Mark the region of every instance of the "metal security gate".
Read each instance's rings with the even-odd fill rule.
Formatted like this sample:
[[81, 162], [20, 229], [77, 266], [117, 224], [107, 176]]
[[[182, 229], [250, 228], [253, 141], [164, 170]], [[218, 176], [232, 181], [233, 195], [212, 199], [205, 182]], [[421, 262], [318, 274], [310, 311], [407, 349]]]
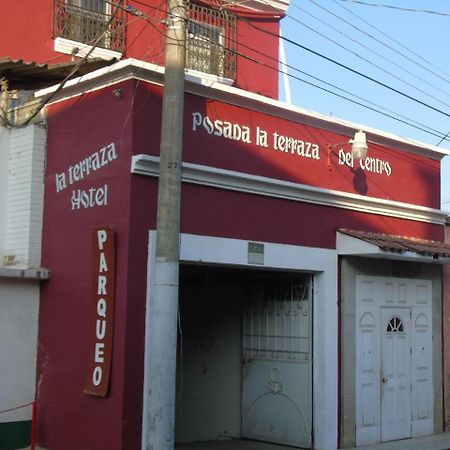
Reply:
[[243, 326], [243, 437], [307, 448], [311, 447], [312, 421], [312, 377], [311, 336], [312, 276], [306, 275], [290, 279], [276, 278], [254, 285], [244, 311]]

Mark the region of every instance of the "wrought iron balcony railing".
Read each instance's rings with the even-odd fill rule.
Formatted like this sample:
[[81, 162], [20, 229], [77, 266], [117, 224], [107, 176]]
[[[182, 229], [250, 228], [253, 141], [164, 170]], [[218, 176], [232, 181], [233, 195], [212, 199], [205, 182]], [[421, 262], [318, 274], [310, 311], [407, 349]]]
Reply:
[[109, 2], [101, 0], [97, 0], [96, 4], [101, 11], [85, 8], [75, 5], [75, 1], [59, 0], [54, 0], [53, 29], [53, 37], [60, 37], [65, 38], [89, 45], [91, 45], [101, 36], [99, 41], [96, 46], [123, 53], [125, 49], [125, 22], [124, 11], [120, 9], [116, 12], [115, 16], [111, 22], [111, 9], [114, 10], [114, 6]]
[[236, 17], [225, 10], [216, 10], [191, 3], [189, 9], [188, 38], [186, 56], [186, 68], [230, 79], [235, 79], [236, 71]]

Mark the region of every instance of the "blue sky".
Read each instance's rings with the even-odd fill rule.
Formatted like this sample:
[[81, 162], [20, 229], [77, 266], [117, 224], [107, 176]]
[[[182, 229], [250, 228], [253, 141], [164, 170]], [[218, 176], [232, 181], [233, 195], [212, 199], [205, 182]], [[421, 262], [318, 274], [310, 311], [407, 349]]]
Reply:
[[[450, 2], [439, 0], [329, 0], [292, 0], [286, 16], [282, 22], [282, 32], [284, 37], [366, 75], [404, 94], [399, 94], [334, 64], [319, 56], [285, 41], [285, 49], [289, 74], [319, 85], [362, 103], [372, 102], [371, 108], [386, 108], [385, 113], [410, 122], [417, 122], [412, 127], [386, 116], [374, 112], [290, 77], [289, 82], [293, 104], [386, 131], [405, 137], [436, 145], [441, 139], [416, 127], [433, 129], [432, 133], [445, 134], [450, 131], [450, 52], [448, 47], [450, 40]], [[442, 209], [450, 212], [450, 157], [445, 157], [442, 164], [441, 195]], [[322, 83], [316, 79], [330, 83], [359, 97], [359, 99]], [[280, 79], [280, 98], [286, 100], [282, 79]], [[450, 140], [440, 143], [441, 148], [450, 149]], [[293, 69], [298, 69], [317, 78], [313, 79]], [[430, 13], [423, 10], [432, 11], [439, 14]]]

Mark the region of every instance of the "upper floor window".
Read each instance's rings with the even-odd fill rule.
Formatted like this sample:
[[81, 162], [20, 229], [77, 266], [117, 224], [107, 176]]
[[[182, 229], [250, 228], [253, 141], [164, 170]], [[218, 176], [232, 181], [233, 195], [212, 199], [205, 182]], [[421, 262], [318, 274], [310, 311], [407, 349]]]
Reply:
[[117, 10], [113, 20], [111, 21], [112, 12], [115, 8], [112, 2], [104, 0], [54, 0], [54, 9], [53, 32], [54, 37], [65, 38], [85, 44], [92, 45], [99, 39], [95, 46], [116, 51], [123, 52], [125, 48], [125, 22], [124, 11], [120, 8]]
[[186, 62], [186, 68], [195, 70], [225, 78], [234, 79], [236, 71], [236, 17], [232, 14], [223, 10], [215, 10], [195, 4], [191, 3], [189, 9], [189, 20], [187, 37]]

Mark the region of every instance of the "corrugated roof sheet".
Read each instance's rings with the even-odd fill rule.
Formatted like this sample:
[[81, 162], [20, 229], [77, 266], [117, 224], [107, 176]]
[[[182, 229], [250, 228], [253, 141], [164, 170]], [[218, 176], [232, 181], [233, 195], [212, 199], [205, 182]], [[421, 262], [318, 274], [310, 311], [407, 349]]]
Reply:
[[14, 60], [4, 56], [0, 60], [0, 79], [5, 78], [8, 82], [8, 88], [11, 90], [34, 90], [49, 86], [61, 82], [79, 63], [80, 65], [71, 78], [75, 78], [109, 65], [115, 62], [115, 60], [104, 60], [100, 58], [92, 58], [80, 64], [80, 60], [66, 62], [59, 64], [41, 64], [34, 62], [26, 62], [21, 59]]
[[443, 242], [387, 234], [363, 231], [344, 229], [338, 229], [339, 232], [362, 240], [378, 247], [383, 250], [387, 251], [403, 253], [404, 252], [413, 252], [421, 255], [425, 255], [435, 257], [439, 257], [450, 258], [450, 245]]

